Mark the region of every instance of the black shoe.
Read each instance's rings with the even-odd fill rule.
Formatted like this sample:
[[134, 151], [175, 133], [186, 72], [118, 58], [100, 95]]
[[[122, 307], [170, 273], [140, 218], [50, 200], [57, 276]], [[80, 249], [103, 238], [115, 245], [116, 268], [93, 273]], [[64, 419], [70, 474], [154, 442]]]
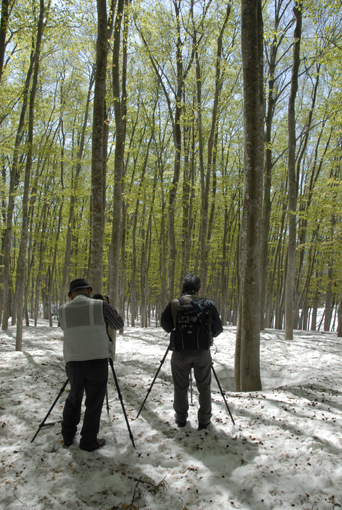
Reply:
[[185, 427], [186, 425], [186, 421], [178, 420], [176, 417], [175, 421], [177, 426], [180, 427]]
[[206, 424], [199, 423], [198, 428], [198, 430], [202, 430], [207, 429], [210, 424], [210, 422], [209, 422]]
[[71, 439], [67, 438], [63, 438], [64, 443], [64, 447], [69, 447], [73, 444], [74, 440], [74, 438]]
[[91, 452], [96, 450], [102, 447], [106, 444], [106, 442], [104, 438], [100, 439], [98, 439], [97, 438], [96, 443], [89, 447], [85, 447], [80, 444], [80, 449], [85, 450], [83, 451]]

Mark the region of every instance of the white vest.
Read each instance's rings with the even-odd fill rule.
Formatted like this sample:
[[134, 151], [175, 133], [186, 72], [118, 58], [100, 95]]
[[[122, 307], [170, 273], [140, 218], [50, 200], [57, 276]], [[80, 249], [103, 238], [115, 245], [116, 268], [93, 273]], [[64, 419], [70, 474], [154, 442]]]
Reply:
[[59, 309], [59, 320], [64, 333], [64, 339], [63, 350], [65, 363], [72, 361], [83, 361], [95, 359], [104, 359], [110, 357], [110, 345], [103, 316], [103, 301], [90, 298], [80, 294], [71, 301], [63, 305]]

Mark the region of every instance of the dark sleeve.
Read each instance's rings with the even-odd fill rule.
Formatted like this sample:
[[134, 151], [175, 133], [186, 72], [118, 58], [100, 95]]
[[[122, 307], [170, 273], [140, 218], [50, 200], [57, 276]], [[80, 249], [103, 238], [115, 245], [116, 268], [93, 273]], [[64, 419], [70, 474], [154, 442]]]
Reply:
[[106, 325], [111, 327], [112, 329], [116, 330], [120, 329], [124, 326], [124, 322], [122, 318], [118, 312], [110, 305], [106, 302], [104, 300], [103, 305], [103, 314], [104, 320]]
[[161, 318], [161, 326], [165, 331], [169, 333], [170, 332], [174, 329], [174, 325], [171, 310], [171, 301], [166, 307], [162, 313]]
[[215, 306], [216, 305], [213, 305], [212, 312], [212, 331], [213, 337], [217, 337], [223, 330], [222, 324], [217, 310]]

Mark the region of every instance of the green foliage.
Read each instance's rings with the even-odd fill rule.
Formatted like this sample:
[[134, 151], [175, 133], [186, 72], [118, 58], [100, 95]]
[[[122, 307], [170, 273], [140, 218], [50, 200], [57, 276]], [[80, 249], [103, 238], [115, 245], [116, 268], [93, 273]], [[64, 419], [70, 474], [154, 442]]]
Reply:
[[[202, 210], [201, 194], [208, 173], [209, 141], [212, 125], [216, 75], [217, 43], [227, 10], [227, 2], [222, 0], [192, 2], [176, 2], [181, 12], [177, 19], [172, 2], [141, 0], [130, 5], [127, 74], [127, 128], [123, 190], [125, 217], [122, 247], [122, 292], [127, 303], [138, 302], [147, 288], [149, 304], [164, 305], [168, 262], [168, 200], [174, 176], [175, 149], [174, 136], [176, 107], [182, 106], [179, 124], [182, 133], [181, 168], [174, 208], [176, 252], [175, 291], [177, 295], [184, 271], [199, 271], [201, 226], [207, 214], [207, 292], [215, 299], [220, 310], [236, 310], [238, 295], [238, 251], [243, 182], [243, 143], [242, 88], [239, 5], [233, 4], [223, 33], [217, 117], [213, 148], [207, 211]], [[96, 5], [89, 0], [64, 0], [51, 4], [44, 36], [35, 113], [34, 162], [30, 208], [31, 221], [28, 260], [31, 287], [38, 285], [43, 295], [53, 277], [52, 301], [59, 302], [67, 244], [68, 226], [71, 230], [71, 249], [67, 278], [87, 275], [89, 257], [91, 190], [91, 102], [81, 163], [78, 156], [90, 80], [95, 60], [96, 26]], [[317, 292], [323, 301], [332, 273], [335, 304], [341, 292], [341, 108], [342, 72], [341, 5], [314, 3], [304, 7], [302, 56], [296, 118], [298, 181], [298, 283], [297, 288], [298, 306], [312, 306]], [[267, 98], [269, 79], [269, 59], [273, 45], [279, 45], [273, 92], [275, 100], [271, 142], [268, 148], [272, 150], [271, 222], [269, 238], [268, 302], [272, 304], [272, 316], [278, 313], [279, 299], [284, 283], [287, 242], [287, 215], [283, 213], [287, 200], [287, 109], [293, 36], [293, 14], [289, 5], [275, 29], [273, 1], [264, 5], [265, 93]], [[17, 131], [24, 98], [24, 86], [29, 66], [39, 7], [36, 1], [16, 0], [10, 17], [6, 53], [6, 64], [0, 87], [1, 228], [3, 239], [6, 229], [7, 199]], [[108, 129], [107, 194], [104, 246], [104, 289], [107, 283], [112, 224], [115, 144], [114, 104], [111, 92], [111, 56], [108, 62], [107, 113]], [[19, 181], [15, 193], [14, 225], [11, 258], [12, 286], [21, 232], [22, 173], [26, 155], [26, 119], [23, 138], [19, 148]], [[177, 96], [177, 58], [187, 72], [181, 97]], [[201, 103], [197, 101], [195, 50], [200, 71]], [[205, 166], [204, 183], [200, 170], [200, 148]], [[57, 254], [55, 273], [49, 276], [55, 250]], [[180, 56], [177, 52], [177, 25], [181, 39]], [[68, 220], [72, 202], [75, 208], [71, 225]], [[201, 115], [202, 138], [198, 135]], [[76, 180], [77, 163], [82, 167]]]

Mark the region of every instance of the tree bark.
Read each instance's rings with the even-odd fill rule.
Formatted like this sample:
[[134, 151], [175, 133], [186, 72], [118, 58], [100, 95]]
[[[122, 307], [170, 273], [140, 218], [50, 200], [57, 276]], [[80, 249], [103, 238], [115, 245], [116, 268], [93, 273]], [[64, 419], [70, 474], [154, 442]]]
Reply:
[[34, 111], [40, 60], [40, 55], [43, 31], [45, 12], [44, 0], [40, 0], [40, 10], [37, 31], [37, 35], [35, 49], [33, 78], [32, 81], [32, 87], [30, 95], [29, 116], [27, 151], [27, 157], [25, 170], [24, 189], [22, 204], [22, 227], [19, 256], [18, 255], [17, 272], [18, 278], [16, 288], [17, 314], [16, 347], [16, 351], [21, 351], [22, 347], [23, 313], [23, 301], [25, 284], [26, 266], [26, 257], [28, 234], [28, 208], [30, 184], [30, 180], [33, 157], [33, 139], [34, 117]]
[[[113, 66], [112, 85], [113, 90], [116, 136], [114, 171], [114, 195], [112, 232], [110, 250], [110, 257], [111, 264], [109, 270], [109, 290], [113, 306], [119, 308], [120, 296], [119, 282], [120, 270], [121, 225], [122, 219], [122, 194], [123, 188], [122, 179], [124, 175], [124, 155], [126, 135], [126, 100], [127, 94], [126, 90], [127, 72], [127, 41], [128, 23], [126, 11], [127, 0], [118, 0], [117, 11], [114, 28]], [[122, 49], [122, 63], [121, 88], [120, 85], [120, 53], [122, 24], [124, 23]]]
[[106, 87], [107, 63], [108, 49], [107, 16], [107, 4], [106, 0], [97, 0], [97, 6], [98, 20], [97, 29], [96, 64], [93, 115], [92, 150], [91, 197], [91, 232], [90, 253], [89, 276], [89, 283], [92, 287], [94, 293], [102, 293], [103, 256], [103, 244], [105, 213], [106, 167], [105, 128], [105, 109]]
[[[324, 327], [324, 331], [330, 331], [331, 322], [333, 307], [333, 289], [334, 267], [334, 259], [333, 248], [331, 252], [328, 257], [328, 268], [327, 275], [328, 279], [326, 293], [325, 314]], [[336, 216], [332, 215], [331, 220], [331, 243], [333, 247], [334, 228], [335, 222], [335, 217]]]
[[244, 127], [244, 197], [242, 215], [240, 245], [240, 271], [241, 277], [238, 324], [236, 338], [235, 369], [236, 391], [256, 391], [261, 389], [260, 366], [260, 225], [262, 201], [262, 189], [264, 138], [263, 132], [264, 114], [263, 75], [263, 25], [261, 0], [242, 0], [241, 7], [243, 82], [243, 93], [244, 103], [243, 107]]
[[341, 297], [339, 302], [338, 309], [338, 324], [337, 335], [338, 337], [342, 337], [342, 297]]
[[1, 12], [0, 35], [0, 84], [3, 72], [4, 61], [6, 46], [6, 40], [8, 21], [9, 16], [10, 12], [10, 0], [2, 0]]
[[297, 183], [295, 163], [296, 155], [296, 131], [295, 108], [295, 103], [298, 86], [298, 74], [300, 62], [300, 47], [302, 23], [302, 8], [303, 2], [300, 0], [295, 2], [294, 12], [296, 19], [296, 25], [294, 33], [293, 59], [290, 94], [288, 108], [288, 179], [289, 183], [288, 198], [288, 218], [289, 222], [288, 245], [287, 272], [285, 294], [285, 340], [293, 340], [293, 324], [294, 302], [294, 287], [296, 263], [296, 219], [297, 197]]
[[260, 299], [261, 307], [261, 320], [260, 327], [262, 331], [265, 327], [265, 313], [266, 297], [269, 256], [268, 252], [269, 248], [269, 239], [271, 208], [271, 194], [272, 172], [273, 163], [272, 160], [272, 128], [275, 105], [276, 103], [274, 91], [276, 62], [277, 52], [279, 45], [277, 40], [278, 38], [279, 10], [282, 2], [276, 4], [277, 10], [275, 14], [275, 19], [274, 34], [271, 45], [270, 52], [270, 57], [268, 69], [269, 78], [268, 83], [268, 95], [266, 120], [265, 141], [265, 164], [264, 187], [264, 195], [262, 221], [261, 250], [261, 295]]

